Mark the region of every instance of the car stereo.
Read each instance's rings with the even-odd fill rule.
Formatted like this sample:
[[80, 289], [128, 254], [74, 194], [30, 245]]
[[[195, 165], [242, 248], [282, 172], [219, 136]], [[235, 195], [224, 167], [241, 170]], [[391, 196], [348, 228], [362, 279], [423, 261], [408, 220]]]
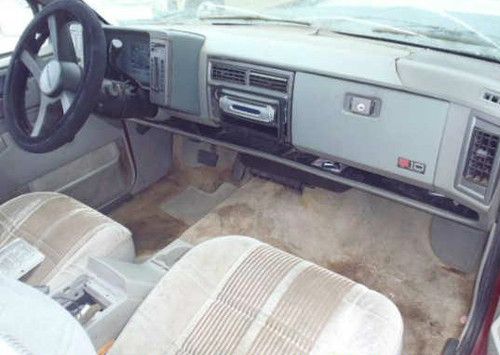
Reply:
[[273, 68], [262, 67], [256, 65], [212, 58], [209, 62], [208, 89], [210, 98], [209, 103], [212, 116], [218, 120], [223, 126], [237, 126], [241, 128], [246, 128], [249, 133], [253, 132], [260, 135], [268, 136], [284, 143], [289, 135], [290, 110], [293, 80], [293, 73]]

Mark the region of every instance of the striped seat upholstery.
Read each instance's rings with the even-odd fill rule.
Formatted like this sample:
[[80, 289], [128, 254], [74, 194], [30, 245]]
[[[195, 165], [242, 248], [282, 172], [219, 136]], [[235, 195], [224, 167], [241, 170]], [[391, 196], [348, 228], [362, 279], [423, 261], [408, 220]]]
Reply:
[[124, 227], [91, 208], [67, 196], [52, 192], [36, 192], [19, 196], [7, 202], [0, 206], [0, 248], [16, 238], [22, 238], [40, 250], [45, 256], [45, 260], [31, 272], [25, 276], [24, 282], [34, 285], [48, 285], [55, 289], [61, 287], [74, 280], [81, 271], [88, 256], [112, 256], [118, 259], [132, 261], [135, 255], [133, 243], [130, 232]]
[[403, 327], [401, 316], [395, 305], [384, 296], [346, 278], [250, 238], [242, 237], [222, 237], [205, 242], [195, 247], [179, 261], [150, 294], [131, 319], [111, 350], [112, 354], [354, 354], [399, 354], [401, 350]]

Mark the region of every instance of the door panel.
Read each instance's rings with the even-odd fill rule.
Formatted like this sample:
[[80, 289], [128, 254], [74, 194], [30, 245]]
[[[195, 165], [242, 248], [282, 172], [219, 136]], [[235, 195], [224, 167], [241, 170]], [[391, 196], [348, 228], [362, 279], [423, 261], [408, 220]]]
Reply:
[[[0, 116], [0, 203], [19, 194], [30, 191], [48, 190], [64, 192], [96, 208], [102, 208], [116, 199], [128, 193], [133, 186], [135, 173], [123, 125], [119, 122], [107, 121], [92, 115], [72, 142], [52, 152], [44, 154], [35, 154], [24, 151], [17, 146], [7, 131], [2, 109]], [[30, 114], [37, 114], [37, 89], [31, 87], [27, 100]], [[5, 73], [0, 70], [0, 77]]]

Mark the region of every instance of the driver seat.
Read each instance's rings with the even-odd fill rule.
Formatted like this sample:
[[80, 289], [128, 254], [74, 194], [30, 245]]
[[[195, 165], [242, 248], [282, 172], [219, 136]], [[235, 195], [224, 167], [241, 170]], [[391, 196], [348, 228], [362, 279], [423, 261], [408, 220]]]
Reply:
[[20, 280], [32, 285], [47, 285], [52, 289], [58, 289], [75, 279], [81, 272], [85, 265], [88, 256], [101, 257], [112, 257], [119, 260], [132, 261], [135, 256], [134, 246], [130, 231], [126, 228], [95, 210], [66, 195], [53, 192], [35, 192], [19, 196], [0, 205], [0, 249], [17, 238], [23, 239], [36, 248], [46, 257], [43, 261]]

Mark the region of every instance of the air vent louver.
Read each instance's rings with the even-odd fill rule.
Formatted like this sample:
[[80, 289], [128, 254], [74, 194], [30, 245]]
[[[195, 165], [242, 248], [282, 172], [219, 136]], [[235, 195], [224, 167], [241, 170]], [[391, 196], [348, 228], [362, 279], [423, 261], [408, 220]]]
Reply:
[[469, 148], [466, 164], [463, 175], [465, 179], [475, 184], [486, 187], [489, 185], [499, 141], [499, 136], [486, 132], [476, 127], [473, 131]]
[[224, 65], [219, 63], [215, 63], [212, 65], [211, 76], [213, 80], [223, 81], [237, 84], [246, 85], [246, 70], [235, 67]]
[[283, 93], [287, 93], [288, 89], [288, 80], [289, 79], [255, 72], [251, 72], [249, 78], [249, 85], [252, 86], [266, 89], [274, 91], [278, 91]]
[[489, 91], [488, 92], [484, 92], [483, 97], [484, 100], [494, 104], [500, 105], [500, 95]]

